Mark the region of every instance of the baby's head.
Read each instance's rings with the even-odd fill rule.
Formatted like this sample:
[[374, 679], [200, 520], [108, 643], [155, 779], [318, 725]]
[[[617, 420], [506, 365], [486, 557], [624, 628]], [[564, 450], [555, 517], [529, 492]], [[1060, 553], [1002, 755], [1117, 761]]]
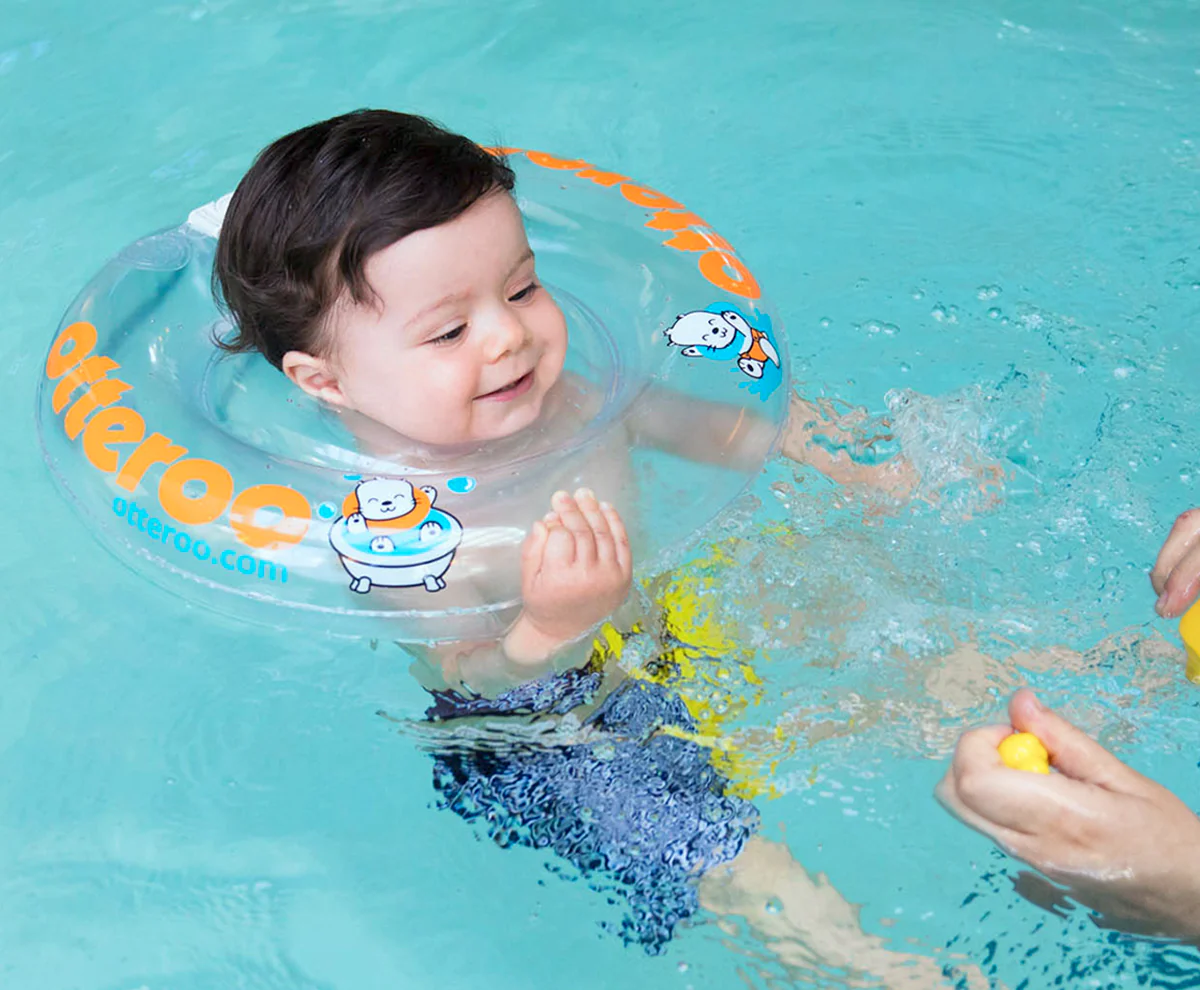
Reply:
[[374, 110], [351, 113], [301, 129], [274, 142], [261, 153], [234, 193], [220, 233], [214, 279], [238, 328], [227, 349], [260, 352], [309, 395], [362, 414], [422, 444], [469, 444], [508, 436], [536, 421], [546, 394], [562, 372], [567, 336], [563, 313], [538, 280], [522, 220], [511, 194], [515, 177], [505, 161], [417, 116]]

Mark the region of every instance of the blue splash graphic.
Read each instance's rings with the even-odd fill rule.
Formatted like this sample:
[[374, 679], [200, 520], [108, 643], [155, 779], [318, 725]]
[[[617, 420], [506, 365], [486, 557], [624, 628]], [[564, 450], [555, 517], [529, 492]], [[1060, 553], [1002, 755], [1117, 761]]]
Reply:
[[[764, 401], [778, 388], [782, 380], [782, 371], [780, 366], [769, 361], [764, 363], [762, 378], [756, 379], [749, 377], [737, 365], [742, 339], [738, 334], [730, 344], [722, 348], [700, 347], [701, 355], [706, 359], [733, 363], [730, 373], [738, 376], [741, 380], [737, 385]], [[737, 313], [753, 328], [765, 334], [769, 342], [778, 350], [778, 345], [773, 330], [769, 313], [761, 312], [753, 316], [734, 304], [719, 302], [706, 306], [704, 311], [720, 315], [727, 312]]]

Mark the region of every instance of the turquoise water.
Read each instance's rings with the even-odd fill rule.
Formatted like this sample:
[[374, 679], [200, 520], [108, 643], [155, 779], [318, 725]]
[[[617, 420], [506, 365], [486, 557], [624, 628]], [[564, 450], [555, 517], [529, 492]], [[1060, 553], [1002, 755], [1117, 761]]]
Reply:
[[[768, 832], [857, 905], [865, 928], [909, 952], [959, 952], [1010, 986], [1197, 985], [1196, 955], [1099, 932], [1080, 914], [1059, 920], [1013, 895], [1017, 866], [944, 816], [928, 796], [958, 730], [992, 715], [1012, 685], [1027, 679], [1132, 763], [1189, 796], [1196, 792], [1197, 694], [1182, 680], [1171, 626], [1153, 621], [1146, 571], [1175, 512], [1196, 503], [1200, 285], [1200, 3], [984, 3], [712, 4], [401, 2], [5, 3], [0, 24], [0, 346], [4, 360], [0, 473], [13, 512], [0, 565], [0, 983], [7, 988], [694, 987], [840, 985], [800, 963], [788, 970], [743, 927], [695, 921], [656, 959], [626, 948], [599, 926], [620, 917], [601, 892], [553, 874], [539, 853], [498, 848], [434, 805], [428, 758], [397, 722], [425, 707], [397, 647], [290, 636], [224, 620], [156, 589], [102, 551], [51, 485], [33, 438], [33, 395], [52, 328], [79, 286], [119, 247], [231, 188], [260, 145], [291, 127], [359, 105], [417, 109], [477, 138], [557, 151], [627, 172], [687, 203], [732, 241], [785, 315], [802, 390], [888, 414], [924, 479], [921, 499], [901, 510], [837, 492], [811, 474], [775, 464], [726, 521], [740, 566], [725, 575], [727, 611], [755, 647], [767, 695], [741, 717], [746, 726], [784, 725], [796, 744], [771, 774], [780, 796], [760, 802]], [[971, 465], [997, 460], [1011, 476], [997, 505], [975, 490]], [[943, 660], [961, 643], [977, 643], [996, 664]], [[1046, 662], [1012, 654], [1062, 645], [1085, 653]]]

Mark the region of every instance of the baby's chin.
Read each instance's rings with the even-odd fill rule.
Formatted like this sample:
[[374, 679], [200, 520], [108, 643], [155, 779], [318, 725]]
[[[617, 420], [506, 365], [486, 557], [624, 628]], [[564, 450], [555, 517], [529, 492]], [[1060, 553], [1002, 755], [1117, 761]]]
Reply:
[[512, 410], [490, 429], [483, 430], [478, 438], [479, 443], [506, 439], [517, 435], [533, 427], [541, 420], [545, 403], [545, 395], [530, 398], [528, 402]]

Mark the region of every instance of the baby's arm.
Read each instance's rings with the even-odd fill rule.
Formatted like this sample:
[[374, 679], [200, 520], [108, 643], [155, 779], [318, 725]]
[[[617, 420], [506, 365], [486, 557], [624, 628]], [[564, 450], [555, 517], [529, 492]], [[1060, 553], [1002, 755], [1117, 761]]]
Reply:
[[757, 468], [763, 454], [774, 442], [774, 424], [740, 406], [700, 399], [672, 389], [651, 386], [634, 405], [628, 422], [633, 445], [658, 449], [695, 462], [715, 464], [736, 470]]
[[863, 439], [830, 411], [793, 394], [782, 444], [782, 455], [798, 463], [808, 464], [840, 484], [870, 486], [900, 497], [909, 494], [917, 485], [919, 478], [911, 463], [902, 454], [878, 463], [864, 463], [854, 460], [844, 449], [833, 452], [815, 441], [819, 435], [836, 444], [869, 447], [878, 442], [892, 439], [889, 433]]
[[[696, 462], [717, 464], [737, 471], [757, 468], [763, 452], [773, 441], [774, 425], [740, 406], [701, 399], [673, 390], [660, 387], [650, 389], [633, 410], [630, 422], [633, 443], [661, 450]], [[813, 441], [819, 434], [835, 442], [848, 442], [868, 446], [884, 437], [869, 438], [866, 443], [816, 405], [793, 394], [780, 452], [791, 460], [810, 465], [841, 484], [866, 484], [902, 495], [913, 489], [917, 479], [911, 465], [900, 456], [879, 464], [861, 464], [842, 451], [833, 453]]]

